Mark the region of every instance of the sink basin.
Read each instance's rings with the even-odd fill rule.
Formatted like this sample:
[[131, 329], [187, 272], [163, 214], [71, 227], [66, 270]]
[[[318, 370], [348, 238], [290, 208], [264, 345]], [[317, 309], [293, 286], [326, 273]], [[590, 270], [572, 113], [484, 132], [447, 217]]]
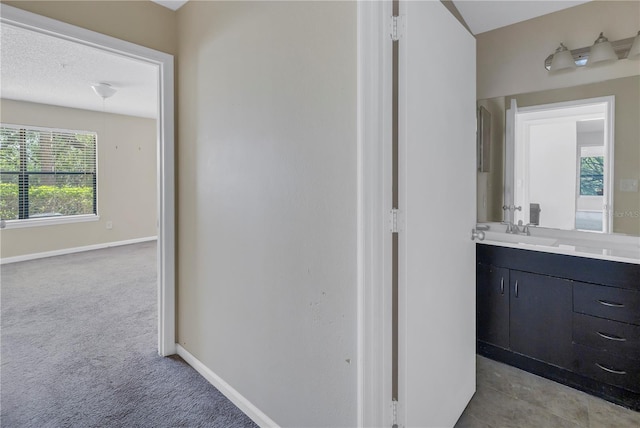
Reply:
[[557, 239], [551, 238], [540, 237], [523, 235], [519, 235], [496, 232], [487, 231], [485, 234], [485, 240], [504, 242], [527, 245], [546, 246], [555, 246], [557, 243]]
[[618, 261], [627, 263], [640, 264], [640, 239], [636, 236], [626, 236], [618, 234], [607, 234], [579, 231], [564, 231], [541, 227], [531, 228], [532, 236], [517, 234], [506, 234], [505, 225], [500, 223], [477, 224], [476, 232], [484, 233], [484, 240], [475, 237], [477, 243], [483, 242], [490, 245], [518, 248], [526, 250], [560, 254], [606, 260]]

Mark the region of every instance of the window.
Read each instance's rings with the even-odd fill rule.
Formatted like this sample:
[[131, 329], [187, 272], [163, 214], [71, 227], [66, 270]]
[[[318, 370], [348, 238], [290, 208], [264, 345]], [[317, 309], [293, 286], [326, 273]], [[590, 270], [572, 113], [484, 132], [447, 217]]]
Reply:
[[580, 196], [602, 196], [604, 187], [604, 156], [588, 156], [580, 158]]
[[8, 221], [97, 214], [96, 149], [96, 134], [92, 132], [41, 128], [2, 124], [0, 128], [0, 219]]

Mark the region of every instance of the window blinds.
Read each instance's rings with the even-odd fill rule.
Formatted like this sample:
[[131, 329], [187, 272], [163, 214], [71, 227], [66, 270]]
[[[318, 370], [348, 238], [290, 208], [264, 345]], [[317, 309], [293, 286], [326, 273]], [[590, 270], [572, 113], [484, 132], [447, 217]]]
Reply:
[[2, 124], [0, 130], [0, 215], [2, 219], [11, 220], [43, 217], [96, 214], [96, 136], [95, 132], [64, 130]]

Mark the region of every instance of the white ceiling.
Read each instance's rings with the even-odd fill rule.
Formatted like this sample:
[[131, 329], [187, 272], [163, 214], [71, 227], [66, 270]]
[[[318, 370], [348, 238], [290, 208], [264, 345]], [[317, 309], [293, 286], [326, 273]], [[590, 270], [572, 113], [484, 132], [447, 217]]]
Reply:
[[[505, 26], [585, 3], [592, 0], [452, 0], [467, 23], [473, 34], [478, 34]], [[189, 0], [150, 0], [175, 11], [184, 5]]]
[[163, 6], [173, 10], [177, 10], [186, 3], [187, 3], [188, 0], [150, 0], [152, 1]]
[[91, 84], [103, 82], [110, 84], [118, 91], [104, 102], [104, 111], [142, 117], [156, 118], [158, 109], [157, 90], [157, 78], [158, 72], [156, 66], [110, 53], [80, 44], [9, 25], [1, 25], [0, 30], [0, 97], [10, 99], [99, 111], [103, 111], [103, 99], [93, 92]]
[[574, 0], [570, 1], [558, 0], [553, 1], [545, 0], [453, 0], [453, 2], [471, 30], [473, 34], [478, 34], [495, 29], [551, 13], [588, 2], [589, 0]]
[[[109, 53], [80, 44], [3, 24], [0, 29], [0, 94], [2, 98], [19, 100], [99, 111], [103, 111], [103, 100], [92, 91], [90, 84], [102, 82], [109, 83], [118, 91], [104, 102], [104, 111], [151, 118], [157, 117], [157, 70], [155, 66]], [[475, 35], [480, 33], [587, 2], [583, 0], [563, 1], [534, 0], [452, 0]], [[175, 11], [188, 0], [151, 0]]]

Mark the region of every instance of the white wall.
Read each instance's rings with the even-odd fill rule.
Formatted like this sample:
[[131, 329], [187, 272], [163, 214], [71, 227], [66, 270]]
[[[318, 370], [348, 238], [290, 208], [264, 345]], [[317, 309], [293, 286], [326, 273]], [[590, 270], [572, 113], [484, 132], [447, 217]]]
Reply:
[[179, 54], [178, 247], [178, 343], [281, 426], [309, 427], [356, 426], [356, 199], [356, 2], [197, 2], [191, 1], [178, 11]]
[[573, 72], [554, 74], [550, 74], [544, 67], [544, 61], [558, 46], [561, 41], [571, 49], [591, 46], [601, 31], [612, 41], [635, 36], [640, 28], [640, 1], [593, 1], [588, 3], [512, 25], [477, 35], [477, 98], [482, 99], [578, 85], [640, 74], [640, 61], [621, 60], [613, 64], [596, 67], [580, 67]]
[[[529, 193], [529, 203], [539, 203], [541, 209], [539, 226], [552, 228], [575, 229], [576, 179], [576, 128], [575, 121], [536, 125], [532, 125], [529, 129], [529, 151], [527, 159], [529, 160]], [[523, 210], [527, 216], [529, 208], [528, 204], [523, 206]]]
[[596, 131], [588, 132], [580, 131], [580, 121], [577, 124], [578, 129], [577, 130], [578, 146], [604, 146], [604, 131]]
[[[1, 254], [4, 258], [92, 245], [156, 236], [157, 206], [156, 160], [157, 156], [156, 120], [152, 119], [133, 117], [9, 100], [1, 100], [0, 122], [6, 123], [76, 130], [94, 131], [98, 133], [97, 155], [98, 159], [98, 209], [99, 221], [0, 230]], [[111, 221], [114, 226], [110, 231], [106, 228], [106, 221]]]

